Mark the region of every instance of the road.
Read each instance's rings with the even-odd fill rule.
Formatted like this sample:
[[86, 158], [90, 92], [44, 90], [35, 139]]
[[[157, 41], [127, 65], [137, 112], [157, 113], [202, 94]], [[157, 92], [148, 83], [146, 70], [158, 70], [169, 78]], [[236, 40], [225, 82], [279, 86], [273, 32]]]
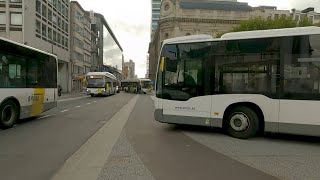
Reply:
[[39, 119], [26, 120], [12, 129], [0, 131], [0, 169], [1, 179], [30, 179], [34, 180], [51, 179], [55, 180], [74, 179], [78, 180], [87, 179], [215, 179], [318, 179], [320, 175], [320, 138], [283, 135], [271, 135], [244, 140], [235, 139], [226, 135], [219, 129], [205, 128], [190, 126], [179, 126], [163, 124], [156, 122], [153, 117], [154, 108], [152, 99], [147, 95], [136, 95], [123, 93], [104, 98], [95, 98], [87, 97], [70, 100], [59, 101], [59, 107], [43, 114]]
[[40, 180], [49, 179], [77, 149], [78, 149], [101, 127], [122, 107], [134, 96], [130, 94], [117, 94], [117, 95], [104, 98], [99, 97], [95, 98], [88, 97], [69, 101], [64, 101], [58, 104], [58, 108], [47, 112], [42, 115], [43, 119], [33, 119], [25, 121], [13, 128], [4, 131], [0, 131], [0, 175], [2, 180], [14, 180], [21, 179]]

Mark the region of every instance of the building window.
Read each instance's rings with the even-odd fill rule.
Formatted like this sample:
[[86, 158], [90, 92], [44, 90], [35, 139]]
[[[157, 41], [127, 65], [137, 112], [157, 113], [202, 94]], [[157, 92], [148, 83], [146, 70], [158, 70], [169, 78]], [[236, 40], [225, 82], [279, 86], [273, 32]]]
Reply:
[[14, 14], [12, 11], [10, 15], [11, 25], [22, 25], [22, 13], [17, 13], [15, 12]]
[[63, 20], [62, 19], [61, 28], [63, 31], [65, 28], [65, 24]]
[[57, 4], [58, 0], [53, 0], [53, 5], [56, 9], [57, 8]]
[[45, 38], [47, 36], [46, 27], [46, 25], [42, 24], [42, 34]]
[[52, 11], [48, 9], [48, 20], [51, 21], [52, 21]]
[[42, 16], [46, 18], [47, 16], [47, 9], [45, 5], [43, 3], [42, 8]]
[[21, 1], [23, 0], [10, 0], [10, 2], [19, 3], [23, 2]]
[[1, 25], [6, 24], [6, 14], [4, 12], [0, 12], [0, 24], [3, 24]]
[[65, 15], [65, 7], [62, 3], [62, 8], [61, 6], [62, 10], [62, 14]]
[[41, 2], [38, 0], [36, 2], [36, 12], [40, 14], [41, 14]]
[[79, 20], [81, 23], [83, 21], [83, 17], [77, 10], [75, 13], [75, 18]]
[[53, 23], [56, 24], [57, 24], [57, 16], [55, 15], [53, 15], [52, 20]]
[[52, 39], [52, 29], [48, 27], [48, 37], [51, 41]]
[[191, 34], [190, 33], [186, 33], [186, 36], [190, 36]]
[[75, 31], [81, 35], [83, 36], [83, 30], [79, 25], [75, 24]]
[[40, 34], [41, 24], [37, 19], [36, 22], [36, 32]]
[[51, 5], [53, 2], [53, 0], [48, 0], [48, 1]]
[[68, 23], [65, 23], [65, 30], [68, 34]]
[[61, 44], [63, 47], [65, 43], [65, 39], [63, 35], [61, 37]]
[[68, 38], [66, 38], [65, 43], [65, 47], [68, 48]]
[[61, 28], [61, 20], [59, 16], [58, 19], [58, 27]]
[[277, 19], [279, 18], [279, 14], [275, 14], [274, 16], [276, 20]]
[[62, 13], [61, 12], [61, 1], [58, 0], [58, 8], [57, 6], [58, 12]]
[[56, 33], [57, 34], [55, 30], [53, 30], [53, 41], [56, 42], [57, 41], [56, 37]]
[[58, 32], [57, 34], [57, 43], [60, 44], [61, 42], [61, 36]]

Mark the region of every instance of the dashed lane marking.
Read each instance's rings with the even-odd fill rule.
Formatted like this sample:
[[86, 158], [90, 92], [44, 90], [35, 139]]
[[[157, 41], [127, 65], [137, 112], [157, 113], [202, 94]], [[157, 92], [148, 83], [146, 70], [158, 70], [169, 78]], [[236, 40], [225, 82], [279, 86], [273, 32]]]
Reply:
[[51, 115], [48, 115], [44, 116], [37, 118], [38, 120], [41, 119], [47, 118], [53, 116]]

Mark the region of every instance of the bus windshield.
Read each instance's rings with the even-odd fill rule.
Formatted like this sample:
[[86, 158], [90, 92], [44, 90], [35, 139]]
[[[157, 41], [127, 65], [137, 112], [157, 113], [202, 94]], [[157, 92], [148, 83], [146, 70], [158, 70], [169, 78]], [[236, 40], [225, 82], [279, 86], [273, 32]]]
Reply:
[[143, 82], [142, 83], [142, 88], [149, 88], [150, 86], [150, 82], [146, 81], [145, 81]]
[[90, 88], [95, 88], [104, 87], [105, 85], [105, 80], [102, 78], [88, 78], [87, 83], [88, 81], [88, 83], [87, 87]]

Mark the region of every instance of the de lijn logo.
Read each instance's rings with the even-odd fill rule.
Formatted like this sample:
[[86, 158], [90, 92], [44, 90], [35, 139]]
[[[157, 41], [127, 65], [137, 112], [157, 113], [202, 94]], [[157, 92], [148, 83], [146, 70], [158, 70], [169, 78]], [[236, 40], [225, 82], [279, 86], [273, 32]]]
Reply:
[[30, 96], [28, 96], [28, 102], [35, 101], [40, 101], [40, 96], [43, 94], [34, 94]]

